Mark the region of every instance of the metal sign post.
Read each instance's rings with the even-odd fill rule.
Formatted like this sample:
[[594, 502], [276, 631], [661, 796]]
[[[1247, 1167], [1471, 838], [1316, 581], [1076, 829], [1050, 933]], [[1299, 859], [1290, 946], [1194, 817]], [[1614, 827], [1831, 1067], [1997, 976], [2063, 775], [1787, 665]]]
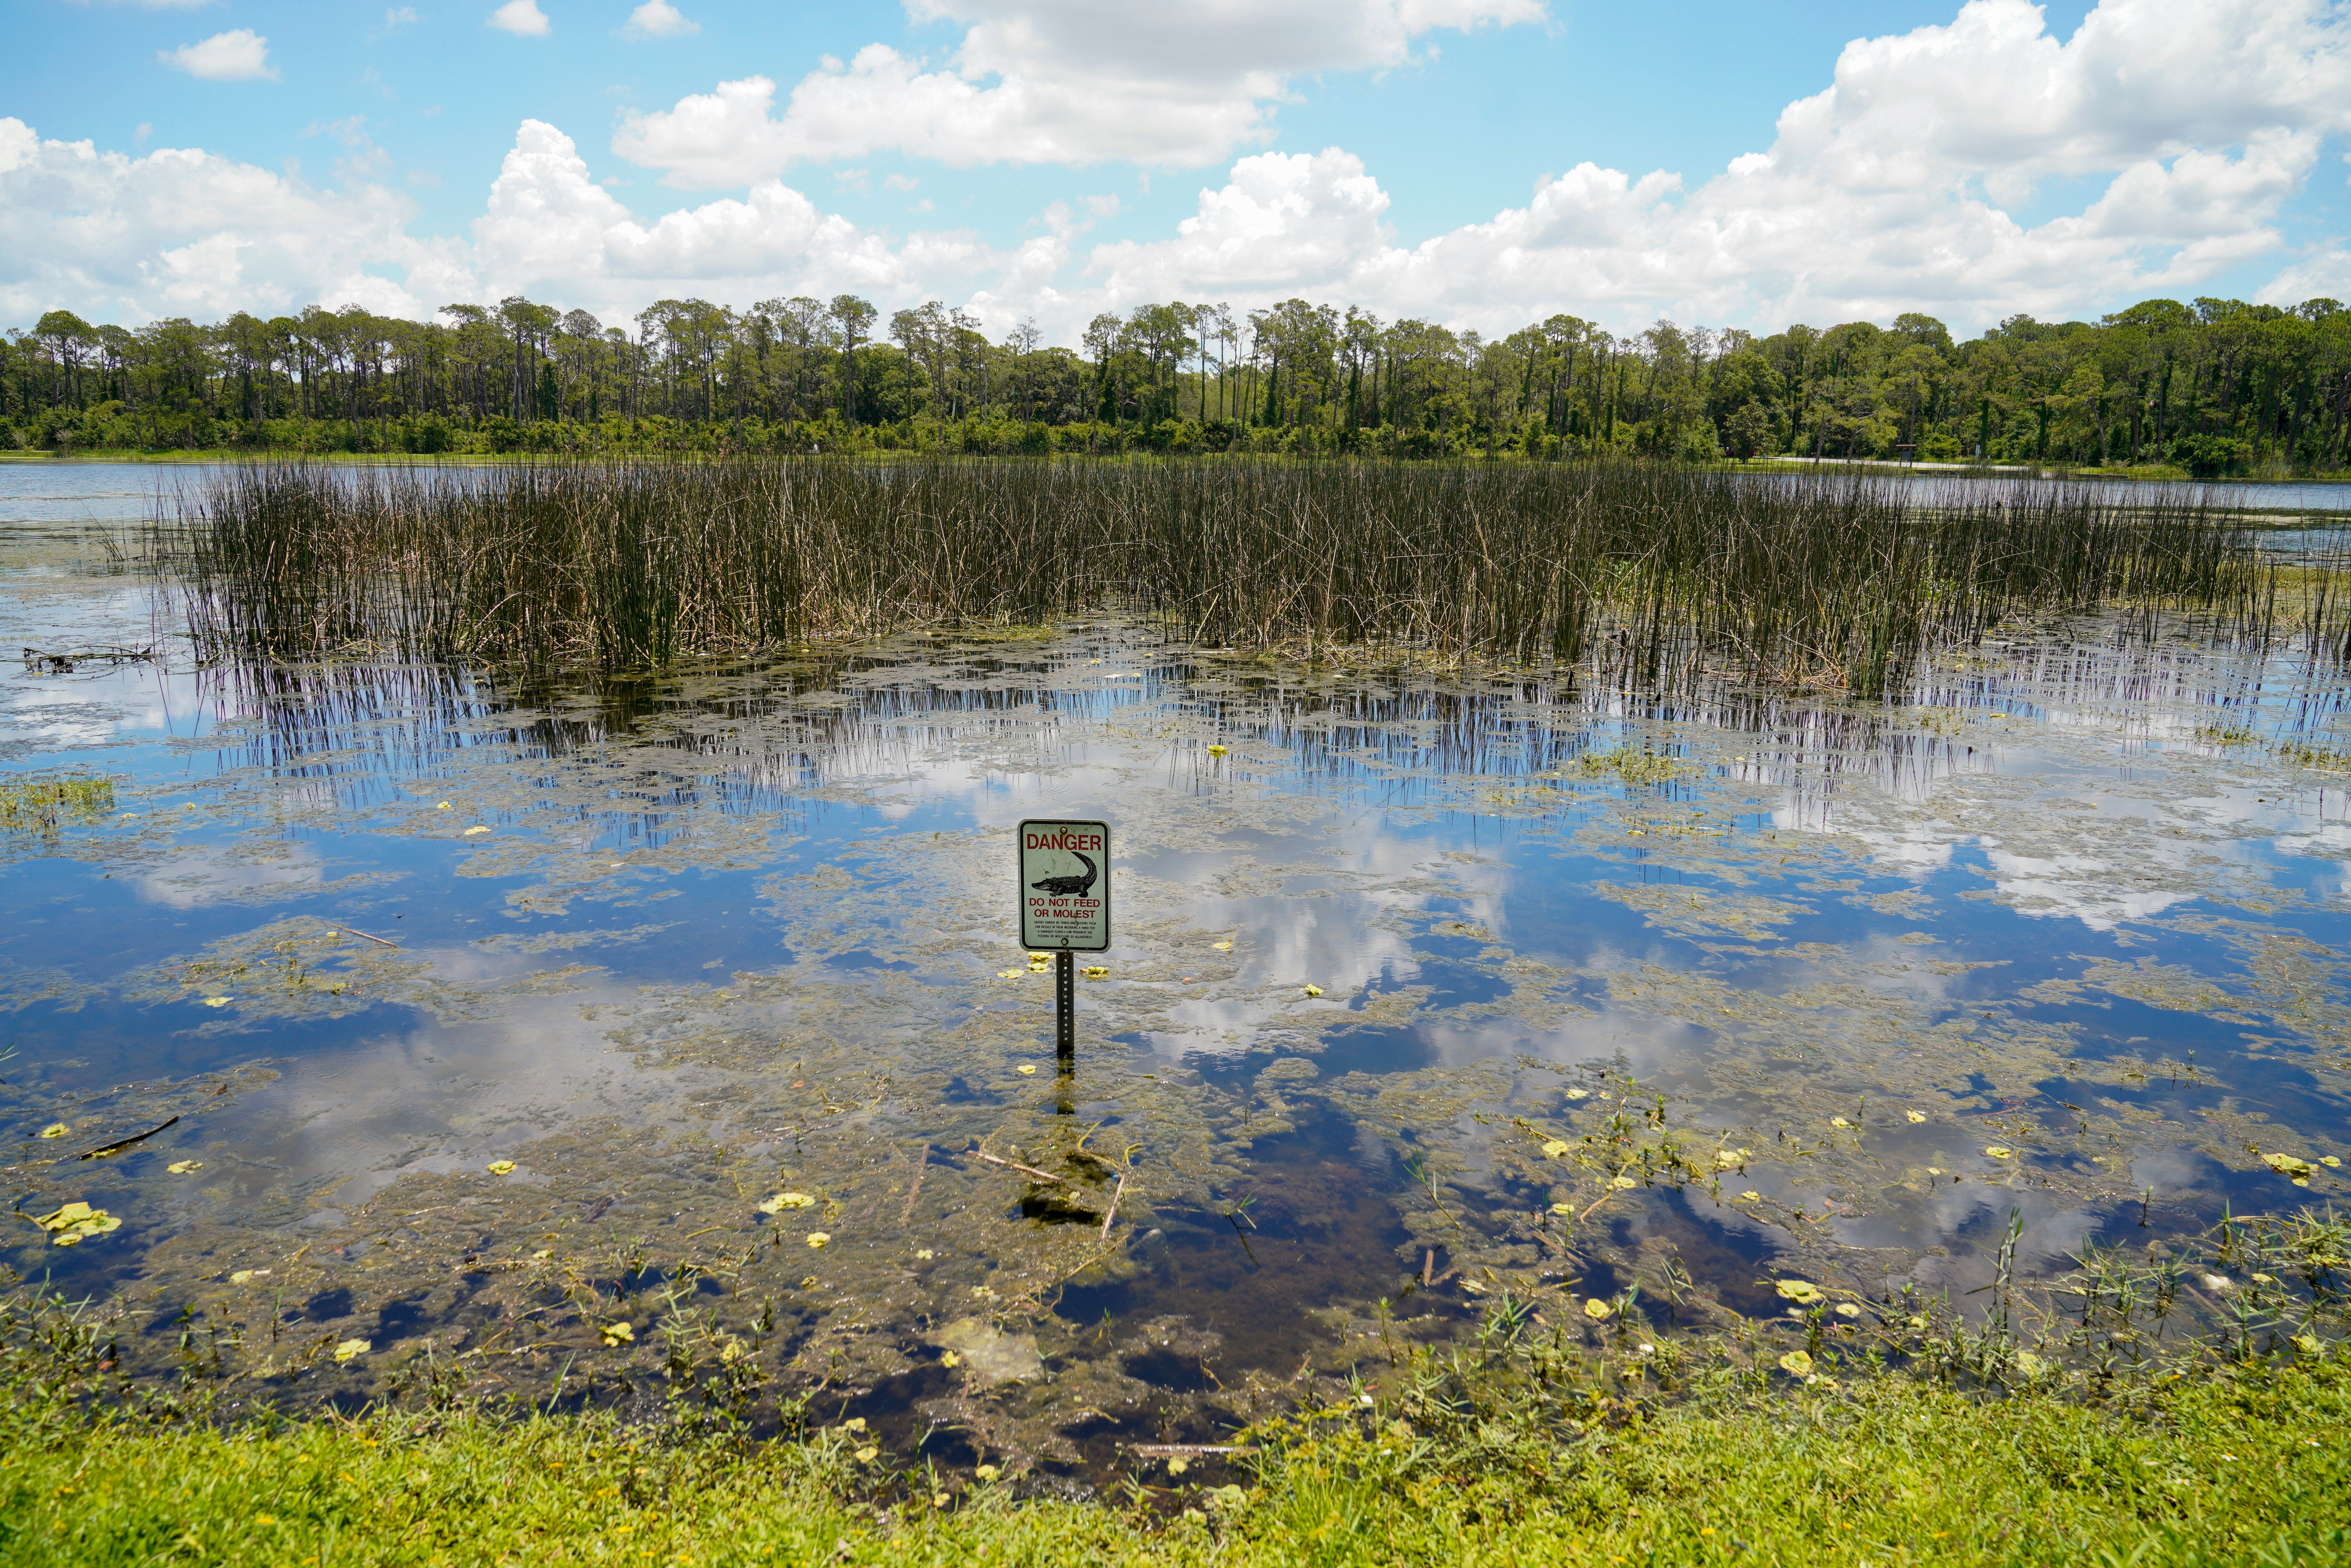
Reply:
[[1063, 950], [1056, 953], [1055, 987], [1056, 1009], [1056, 1040], [1057, 1056], [1063, 1061], [1073, 1061], [1075, 1050], [1074, 985], [1075, 966], [1073, 951]]
[[1055, 954], [1056, 1052], [1065, 1067], [1073, 1061], [1075, 1047], [1075, 953], [1106, 951], [1111, 931], [1110, 830], [1106, 821], [1029, 819], [1019, 823], [1017, 862], [1021, 941], [1029, 952], [1050, 951]]

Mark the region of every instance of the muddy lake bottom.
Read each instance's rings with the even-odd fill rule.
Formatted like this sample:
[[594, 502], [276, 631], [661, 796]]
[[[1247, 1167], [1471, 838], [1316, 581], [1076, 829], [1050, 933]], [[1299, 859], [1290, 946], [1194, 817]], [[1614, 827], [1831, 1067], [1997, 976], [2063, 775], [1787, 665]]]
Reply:
[[[391, 664], [192, 668], [155, 585], [108, 570], [84, 511], [0, 521], [0, 607], [13, 646], [156, 648], [153, 660], [5, 666], [0, 717], [2, 1118], [16, 1277], [115, 1315], [126, 1372], [166, 1380], [194, 1357], [258, 1406], [343, 1408], [459, 1385], [570, 1406], [639, 1407], [679, 1391], [771, 1424], [785, 1399], [947, 1463], [1101, 1475], [1126, 1444], [1206, 1445], [1472, 1332], [1504, 1301], [1601, 1346], [1785, 1322], [1789, 1278], [1852, 1300], [1980, 1312], [2011, 1222], [2018, 1278], [2054, 1282], [2097, 1247], [2161, 1257], [2230, 1215], [2294, 1216], [2341, 1199], [2351, 1051], [2351, 727], [2342, 669], [2288, 643], [2234, 647], [2189, 623], [2140, 637], [2099, 619], [2022, 624], [1933, 661], [1899, 703], [1728, 690], [1668, 697], [1584, 690], [1566, 675], [1379, 655], [1308, 664], [1182, 646], [1118, 619], [710, 663], [640, 679], [517, 684], [476, 669]], [[1050, 978], [1017, 945], [1012, 829], [1023, 817], [1106, 819], [1116, 831], [1114, 945], [1081, 983], [1075, 1071], [1055, 1063]]]

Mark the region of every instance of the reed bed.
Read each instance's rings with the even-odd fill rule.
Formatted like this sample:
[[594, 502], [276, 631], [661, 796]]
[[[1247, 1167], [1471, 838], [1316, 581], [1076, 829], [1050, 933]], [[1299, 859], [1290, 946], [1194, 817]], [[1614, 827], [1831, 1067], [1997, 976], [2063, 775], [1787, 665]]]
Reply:
[[1588, 664], [1596, 677], [1663, 687], [1699, 673], [1882, 695], [1930, 647], [1964, 640], [2019, 611], [2191, 610], [2236, 632], [2267, 636], [2278, 619], [2278, 576], [2243, 527], [2175, 492], [2126, 507], [2072, 486], [2021, 483], [2006, 495], [1930, 506], [1902, 487], [1862, 477], [1755, 477], [1645, 464], [1441, 465], [1215, 460], [1150, 462], [744, 458], [708, 463], [538, 464], [485, 470], [238, 466], [167, 501], [152, 519], [151, 556], [177, 577], [199, 649], [209, 657], [310, 658], [358, 648], [410, 656], [641, 668], [678, 659], [916, 628], [1030, 624], [1106, 609], [1140, 612], [1205, 645], [1298, 648], [1397, 644], [1465, 655]]

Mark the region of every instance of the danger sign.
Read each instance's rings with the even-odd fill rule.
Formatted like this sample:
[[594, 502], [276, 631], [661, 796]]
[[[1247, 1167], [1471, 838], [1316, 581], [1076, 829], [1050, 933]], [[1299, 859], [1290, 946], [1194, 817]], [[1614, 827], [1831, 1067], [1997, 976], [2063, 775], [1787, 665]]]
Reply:
[[1022, 945], [1033, 950], [1103, 951], [1110, 946], [1110, 839], [1107, 822], [1030, 820], [1019, 823], [1018, 883]]

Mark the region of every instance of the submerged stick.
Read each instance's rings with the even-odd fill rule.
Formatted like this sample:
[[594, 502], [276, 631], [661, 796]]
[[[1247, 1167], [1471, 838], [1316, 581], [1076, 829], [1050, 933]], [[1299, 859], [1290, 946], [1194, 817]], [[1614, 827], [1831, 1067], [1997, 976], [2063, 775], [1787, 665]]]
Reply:
[[389, 946], [398, 947], [399, 944], [392, 940], [333, 922], [325, 922], [331, 929], [364, 938]]
[[925, 1142], [922, 1146], [917, 1161], [914, 1180], [902, 1212], [902, 1227], [909, 1220], [927, 1168], [927, 1159], [931, 1146]]
[[1593, 1212], [1614, 1196], [1616, 1190], [1613, 1186], [1604, 1190], [1596, 1200], [1578, 1216], [1578, 1224], [1589, 1218]]
[[1067, 1186], [1072, 1185], [1062, 1178], [1031, 1166], [998, 1157], [981, 1151], [976, 1151], [977, 1157], [986, 1162], [1027, 1175], [1036, 1179], [1054, 1185]]
[[104, 661], [111, 663], [148, 661], [153, 659], [155, 650], [152, 646], [138, 650], [117, 647], [99, 647], [51, 653], [27, 646], [22, 649], [24, 660], [29, 664], [47, 664], [55, 671], [69, 673], [77, 663]]
[[159, 1124], [143, 1132], [85, 1151], [76, 1157], [80, 1160], [105, 1157], [145, 1140], [175, 1124], [181, 1118], [176, 1114]]
[[1102, 1239], [1107, 1239], [1116, 1217], [1126, 1180], [1126, 1175], [1121, 1174], [1100, 1233]]

